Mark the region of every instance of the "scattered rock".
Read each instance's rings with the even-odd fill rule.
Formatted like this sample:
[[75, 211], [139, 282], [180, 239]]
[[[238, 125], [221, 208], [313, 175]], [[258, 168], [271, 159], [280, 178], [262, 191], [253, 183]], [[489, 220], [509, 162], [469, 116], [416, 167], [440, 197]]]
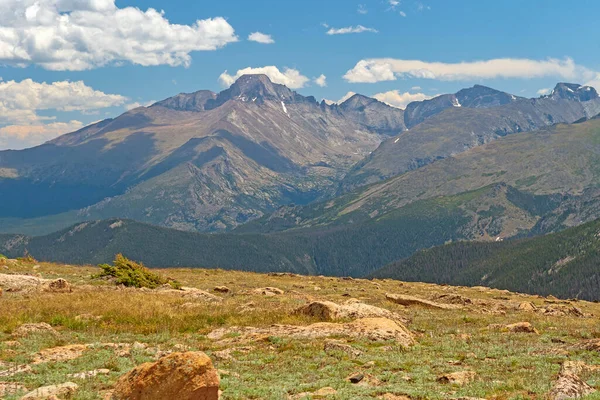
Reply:
[[442, 304], [412, 296], [408, 295], [394, 294], [386, 293], [386, 299], [400, 305], [409, 306], [420, 306], [428, 308], [440, 309], [451, 310], [455, 310], [463, 307], [459, 305], [453, 304]]
[[40, 364], [50, 362], [61, 362], [71, 360], [78, 358], [82, 356], [87, 347], [86, 345], [74, 344], [76, 345], [70, 345], [46, 349], [42, 350], [35, 355], [33, 359], [33, 364]]
[[100, 375], [107, 375], [111, 372], [110, 371], [109, 369], [97, 369], [95, 370], [89, 371], [72, 374], [66, 375], [70, 378], [81, 379], [87, 379]]
[[539, 334], [539, 332], [528, 322], [518, 322], [520, 323], [510, 324], [505, 326], [505, 327], [509, 332], [516, 333], [530, 333]]
[[190, 400], [217, 400], [219, 396], [219, 377], [209, 357], [201, 352], [188, 352], [184, 353], [174, 353], [162, 358], [156, 362], [143, 364], [135, 368], [120, 378], [116, 384], [112, 396], [112, 400], [160, 400], [167, 399]]
[[463, 386], [475, 380], [476, 374], [474, 371], [460, 371], [456, 372], [442, 375], [437, 378], [437, 382], [448, 384], [458, 385], [459, 386]]
[[12, 348], [21, 346], [21, 343], [18, 341], [6, 341], [1, 343], [6, 347]]
[[398, 395], [390, 393], [386, 393], [378, 397], [379, 399], [388, 400], [411, 400], [411, 398], [407, 396], [403, 395]]
[[231, 290], [226, 286], [218, 286], [213, 289], [215, 292], [222, 293], [229, 293]]
[[353, 384], [361, 386], [380, 386], [382, 383], [378, 378], [370, 374], [361, 372], [352, 374], [345, 379]]
[[358, 374], [353, 374], [348, 377], [347, 380], [351, 383], [356, 384], [360, 382], [364, 379], [364, 375], [360, 373], [356, 373]]
[[571, 346], [573, 349], [578, 350], [583, 350], [600, 352], [600, 339], [596, 338], [594, 339], [585, 340], [583, 341], [578, 343]]
[[346, 353], [349, 357], [354, 358], [361, 356], [363, 352], [353, 347], [338, 340], [326, 340], [324, 346], [324, 352], [330, 355], [337, 353]]
[[350, 300], [341, 305], [328, 301], [315, 301], [298, 308], [294, 313], [315, 317], [322, 321], [334, 321], [342, 319], [377, 318], [379, 317], [386, 318], [398, 321], [406, 324], [408, 320], [398, 314], [386, 309], [370, 305], [354, 300]]
[[458, 294], [448, 293], [442, 293], [444, 294], [440, 294], [435, 297], [437, 301], [439, 301], [443, 303], [459, 305], [469, 305], [474, 303], [471, 299], [464, 296]]
[[41, 387], [28, 393], [20, 399], [23, 400], [46, 400], [50, 399], [54, 397], [64, 397], [68, 398], [73, 396], [73, 394], [78, 390], [78, 385], [71, 382], [67, 382], [59, 385], [53, 385], [49, 386]]
[[215, 359], [219, 361], [228, 361], [233, 360], [233, 358], [232, 354], [233, 350], [231, 349], [226, 349], [224, 350], [216, 351], [212, 353], [212, 354], [214, 358]]
[[58, 332], [47, 323], [28, 323], [20, 326], [13, 331], [12, 337], [17, 338], [23, 338], [28, 337], [34, 335], [41, 335], [43, 334], [55, 336], [59, 336]]
[[42, 290], [40, 289], [49, 281], [35, 276], [26, 275], [22, 275], [0, 274], [0, 286], [4, 291], [8, 293], [13, 292], [26, 292]]
[[256, 294], [268, 296], [272, 296], [281, 295], [285, 293], [283, 290], [273, 287], [266, 287], [264, 288], [260, 288], [253, 290], [253, 293]]
[[291, 400], [306, 399], [306, 398], [317, 399], [321, 399], [338, 394], [336, 390], [330, 387], [325, 387], [313, 392], [305, 392], [294, 395], [287, 397]]

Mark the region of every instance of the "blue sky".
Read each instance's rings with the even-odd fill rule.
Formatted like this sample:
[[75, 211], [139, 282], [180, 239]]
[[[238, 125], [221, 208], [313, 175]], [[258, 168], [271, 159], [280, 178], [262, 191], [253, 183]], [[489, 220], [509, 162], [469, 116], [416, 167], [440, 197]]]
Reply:
[[[323, 1], [227, 0], [215, 1], [161, 0], [1, 0], [0, 8], [0, 149], [28, 147], [98, 120], [119, 115], [128, 108], [177, 94], [202, 89], [221, 90], [245, 68], [276, 67], [265, 70], [274, 79], [293, 87], [303, 94], [337, 101], [350, 91], [372, 96], [402, 108], [409, 101], [455, 91], [479, 83], [522, 96], [535, 97], [561, 80], [600, 86], [600, 44], [597, 25], [600, 3], [593, 0], [571, 2], [555, 0], [450, 1], [444, 0], [327, 0]], [[262, 33], [253, 37], [264, 43], [248, 40], [249, 34]]]

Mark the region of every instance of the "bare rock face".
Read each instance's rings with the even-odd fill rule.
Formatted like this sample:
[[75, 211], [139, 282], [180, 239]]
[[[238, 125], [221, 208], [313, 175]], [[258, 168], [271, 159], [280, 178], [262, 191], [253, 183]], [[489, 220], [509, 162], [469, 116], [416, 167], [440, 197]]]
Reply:
[[59, 385], [53, 385], [49, 386], [41, 387], [28, 393], [20, 399], [22, 400], [43, 400], [55, 398], [71, 398], [78, 388], [78, 385], [71, 382], [67, 382]]
[[58, 332], [52, 328], [49, 324], [45, 323], [28, 323], [20, 326], [11, 334], [15, 338], [21, 338], [36, 335], [47, 334], [45, 335], [59, 336]]
[[184, 353], [174, 353], [164, 357], [154, 363], [145, 363], [135, 368], [120, 378], [115, 387], [112, 396], [112, 400], [160, 400], [167, 399], [190, 400], [218, 400], [219, 394], [219, 376], [210, 359], [207, 355], [201, 352], [186, 352]]

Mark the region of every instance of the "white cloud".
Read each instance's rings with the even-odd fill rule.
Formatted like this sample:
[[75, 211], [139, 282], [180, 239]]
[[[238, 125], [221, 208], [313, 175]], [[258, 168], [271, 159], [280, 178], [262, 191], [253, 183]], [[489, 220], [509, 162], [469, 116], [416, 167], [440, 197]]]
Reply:
[[400, 11], [399, 14], [403, 17], [407, 17], [407, 15], [404, 11]]
[[341, 28], [331, 28], [327, 31], [327, 35], [338, 35], [343, 34], [362, 33], [367, 32], [378, 33], [377, 29], [372, 28], [368, 28], [361, 25], [356, 25], [358, 26], [353, 26]]
[[266, 34], [259, 32], [253, 32], [255, 33], [251, 33], [248, 37], [248, 40], [264, 44], [270, 44], [275, 43], [271, 35]]
[[551, 88], [543, 88], [539, 90], [538, 89], [537, 94], [541, 96], [549, 94], [552, 90]]
[[236, 75], [231, 75], [226, 71], [219, 76], [219, 80], [223, 86], [230, 86], [243, 75], [252, 74], [264, 74], [268, 76], [272, 82], [285, 85], [292, 89], [296, 89], [304, 87], [306, 83], [310, 81], [309, 78], [301, 74], [297, 69], [285, 68], [282, 72], [275, 66], [266, 66], [257, 68], [248, 67], [237, 71]]
[[599, 93], [600, 91], [600, 73], [598, 73], [593, 79], [585, 83], [586, 86], [591, 86], [595, 88]]
[[76, 111], [87, 111], [121, 105], [125, 103], [126, 97], [120, 95], [108, 94], [93, 89], [81, 81], [75, 82], [63, 81], [51, 83], [38, 83], [28, 78], [20, 82], [12, 81], [0, 81], [0, 124], [14, 123], [19, 124], [42, 120], [46, 117], [37, 116], [36, 111], [41, 110]]
[[79, 129], [84, 125], [80, 122], [75, 120], [68, 122], [57, 122], [55, 117], [38, 115], [38, 111], [47, 110], [55, 110], [65, 112], [77, 111], [88, 115], [99, 109], [123, 105], [128, 98], [120, 95], [108, 94], [95, 90], [81, 82], [60, 81], [48, 84], [36, 82], [28, 78], [20, 82], [12, 81], [0, 81], [0, 147], [22, 148], [41, 143], [65, 133]]
[[325, 87], [327, 86], [326, 77], [324, 74], [322, 74], [314, 80], [315, 84], [316, 84], [321, 87]]
[[411, 88], [412, 91], [417, 91], [423, 89], [419, 86], [414, 86], [412, 87]]
[[191, 62], [190, 52], [215, 50], [237, 40], [233, 27], [222, 17], [198, 20], [191, 25], [171, 24], [165, 17], [164, 12], [150, 8], [144, 11], [134, 7], [117, 8], [114, 0], [0, 0], [0, 64], [19, 66], [34, 64], [49, 70], [85, 70], [101, 66], [128, 62], [144, 66], [164, 65], [177, 66], [188, 66]]
[[82, 122], [75, 120], [67, 122], [55, 122], [47, 124], [17, 125], [12, 125], [0, 128], [0, 149], [13, 149], [18, 150], [38, 145], [66, 133], [72, 132], [80, 129], [84, 126]]
[[416, 101], [422, 101], [433, 97], [422, 93], [408, 93], [410, 92], [401, 93], [397, 90], [394, 90], [386, 92], [380, 93], [373, 95], [373, 99], [374, 98], [389, 105], [393, 107], [404, 109], [410, 103]]
[[340, 104], [344, 102], [352, 97], [357, 94], [354, 92], [350, 91], [336, 102], [338, 104]]
[[368, 10], [364, 4], [359, 4], [358, 7], [357, 12], [364, 15], [368, 13]]
[[143, 103], [138, 102], [134, 102], [130, 103], [124, 105], [125, 110], [129, 111], [130, 110], [141, 107], [146, 107], [151, 106], [151, 105], [156, 103], [158, 101], [154, 100], [150, 100], [152, 101], [143, 102]]
[[398, 78], [415, 78], [451, 81], [503, 78], [529, 78], [558, 77], [569, 80], [579, 80], [586, 81], [596, 76], [597, 72], [578, 65], [570, 57], [563, 60], [553, 59], [541, 60], [519, 59], [494, 59], [483, 61], [452, 63], [430, 62], [416, 60], [406, 60], [386, 58], [380, 59], [367, 59], [359, 61], [354, 68], [348, 71], [344, 76], [347, 81], [352, 82], [373, 83], [383, 81], [392, 81]]
[[389, 0], [387, 1], [390, 6], [391, 11], [392, 10], [395, 10], [396, 7], [400, 5], [400, 1], [398, 0]]

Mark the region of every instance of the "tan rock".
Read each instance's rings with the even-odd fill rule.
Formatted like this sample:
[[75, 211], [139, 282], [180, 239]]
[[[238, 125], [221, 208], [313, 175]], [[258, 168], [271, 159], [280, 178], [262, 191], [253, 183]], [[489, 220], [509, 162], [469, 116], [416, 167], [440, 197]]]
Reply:
[[437, 378], [437, 381], [441, 383], [447, 383], [460, 386], [463, 386], [475, 380], [476, 374], [474, 371], [470, 371], [461, 371], [442, 375]]
[[566, 373], [560, 375], [554, 384], [552, 389], [549, 394], [549, 398], [552, 400], [562, 400], [580, 398], [596, 392], [596, 390], [583, 381], [575, 374]]
[[291, 400], [306, 399], [308, 398], [313, 399], [323, 399], [337, 394], [336, 390], [330, 387], [325, 387], [313, 392], [305, 392], [294, 395], [287, 397]]
[[47, 400], [53, 398], [53, 396], [61, 398], [67, 398], [72, 397], [78, 388], [77, 384], [71, 382], [67, 382], [59, 385], [52, 385], [39, 388], [28, 393], [20, 399], [23, 400]]
[[162, 400], [167, 399], [190, 400], [218, 400], [219, 384], [219, 377], [209, 357], [201, 352], [187, 352], [185, 353], [174, 353], [162, 358], [154, 363], [142, 364], [120, 378], [116, 384], [112, 396], [112, 400]]
[[49, 282], [45, 284], [44, 290], [48, 292], [63, 293], [69, 293], [73, 291], [72, 286], [71, 284], [64, 279], [60, 278]]
[[27, 275], [0, 274], [0, 287], [4, 289], [5, 292], [27, 292], [41, 290], [48, 280], [42, 279], [38, 277]]
[[523, 302], [519, 304], [518, 309], [522, 311], [529, 312], [534, 312], [538, 309], [537, 308], [533, 303], [529, 302]]
[[505, 326], [505, 327], [509, 332], [516, 333], [532, 333], [539, 334], [539, 332], [528, 322], [521, 322], [517, 323], [511, 324]]
[[33, 359], [33, 364], [40, 364], [50, 362], [61, 362], [75, 359], [81, 357], [87, 348], [87, 345], [74, 344], [76, 345], [70, 345], [46, 349], [42, 350], [35, 355]]
[[403, 317], [398, 314], [386, 309], [366, 304], [354, 299], [352, 299], [340, 305], [329, 301], [315, 301], [307, 304], [297, 309], [294, 313], [315, 317], [322, 321], [333, 321], [346, 319], [377, 318], [381, 317], [391, 319], [403, 323], [407, 323], [408, 319]]
[[[20, 374], [24, 373], [28, 373], [32, 371], [32, 367], [29, 365], [17, 365], [15, 366], [11, 366], [5, 369], [0, 370], [0, 377], [11, 377]], [[3, 367], [0, 366], [0, 368], [5, 368]]]
[[388, 293], [386, 295], [386, 299], [400, 305], [409, 306], [419, 306], [427, 308], [439, 309], [450, 310], [454, 310], [462, 308], [460, 305], [452, 304], [442, 304], [412, 296], [408, 295], [394, 294]]
[[220, 293], [229, 293], [231, 290], [226, 286], [218, 286], [214, 288], [213, 291]]
[[388, 400], [411, 400], [411, 398], [407, 396], [403, 395], [399, 395], [390, 393], [386, 393], [378, 397], [379, 399]]
[[258, 288], [252, 291], [255, 295], [256, 294], [268, 296], [272, 296], [281, 295], [285, 293], [283, 290], [273, 287], [267, 287], [263, 288]]
[[49, 324], [45, 323], [28, 323], [20, 326], [13, 331], [12, 336], [15, 338], [21, 338], [28, 337], [34, 335], [46, 335], [59, 336], [58, 332], [52, 328]]

